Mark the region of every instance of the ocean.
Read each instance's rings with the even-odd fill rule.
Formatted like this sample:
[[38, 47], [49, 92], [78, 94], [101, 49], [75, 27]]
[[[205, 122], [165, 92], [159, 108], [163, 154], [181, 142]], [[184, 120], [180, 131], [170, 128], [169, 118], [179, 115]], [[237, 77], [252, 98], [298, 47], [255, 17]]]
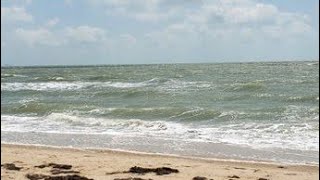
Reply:
[[106, 148], [153, 153], [158, 153], [211, 158], [225, 158], [306, 164], [319, 164], [319, 62], [261, 62], [258, 63], [177, 64], [139, 65], [71, 66], [21, 67], [1, 67], [1, 143], [29, 144], [83, 148]]

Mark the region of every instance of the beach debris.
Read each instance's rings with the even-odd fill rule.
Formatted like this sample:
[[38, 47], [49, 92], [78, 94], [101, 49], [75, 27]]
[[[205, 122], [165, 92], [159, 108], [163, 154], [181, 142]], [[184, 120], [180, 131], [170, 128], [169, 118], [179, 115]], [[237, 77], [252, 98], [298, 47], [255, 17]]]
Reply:
[[27, 178], [31, 180], [38, 180], [42, 179], [47, 180], [94, 180], [83, 176], [75, 175], [59, 176], [51, 176], [39, 174], [27, 174], [26, 177]]
[[86, 177], [77, 175], [68, 175], [66, 176], [50, 176], [45, 178], [44, 180], [92, 180], [94, 179], [90, 179]]
[[117, 178], [113, 180], [151, 180], [153, 179], [148, 179], [136, 178], [131, 177], [127, 178]]
[[41, 168], [41, 169], [46, 167], [50, 167], [47, 165], [38, 165], [40, 166], [35, 166], [33, 167], [40, 168]]
[[236, 167], [234, 167], [234, 169], [245, 170], [246, 170], [246, 168]]
[[236, 175], [232, 175], [234, 176], [228, 176], [228, 178], [234, 178], [239, 179], [240, 177]]
[[19, 171], [23, 168], [21, 167], [14, 166], [16, 165], [12, 163], [4, 163], [6, 164], [1, 164], [1, 167], [3, 167], [8, 170], [12, 170]]
[[61, 169], [71, 169], [72, 167], [72, 165], [59, 164], [51, 163], [48, 165], [54, 168]]
[[168, 167], [152, 168], [145, 168], [136, 166], [129, 168], [129, 171], [118, 171], [114, 172], [106, 173], [106, 175], [120, 174], [127, 173], [131, 173], [142, 174], [151, 173], [153, 172], [157, 174], [155, 175], [164, 175], [174, 173], [179, 173], [179, 170], [170, 168]]
[[286, 167], [282, 166], [278, 166], [278, 168], [284, 169]]
[[129, 173], [134, 173], [143, 174], [153, 172], [157, 174], [158, 175], [164, 175], [173, 173], [177, 173], [180, 172], [176, 169], [173, 169], [168, 167], [152, 168], [145, 168], [136, 166], [129, 168]]
[[60, 169], [67, 169], [67, 170], [72, 168], [72, 165], [60, 164], [52, 163], [48, 163], [50, 164], [45, 164], [37, 166], [33, 166], [37, 168], [41, 168], [41, 169], [46, 167], [50, 167]]
[[31, 180], [38, 180], [43, 179], [49, 176], [41, 174], [27, 174], [26, 177], [27, 178]]
[[192, 179], [193, 180], [208, 180], [208, 178], [199, 176], [197, 176]]
[[114, 172], [106, 173], [106, 175], [110, 175], [119, 174], [128, 173], [128, 171], [116, 171]]
[[270, 179], [264, 178], [260, 178], [257, 180], [268, 180]]
[[81, 172], [77, 171], [71, 170], [63, 170], [57, 169], [53, 169], [49, 171], [54, 175], [59, 174], [77, 173], [76, 174]]

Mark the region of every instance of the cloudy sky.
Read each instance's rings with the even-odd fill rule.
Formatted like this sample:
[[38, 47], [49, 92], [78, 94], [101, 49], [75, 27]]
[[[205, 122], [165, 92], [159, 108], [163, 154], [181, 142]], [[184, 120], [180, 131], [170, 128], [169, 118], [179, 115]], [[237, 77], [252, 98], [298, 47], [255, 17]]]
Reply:
[[2, 65], [68, 65], [101, 64], [174, 63], [259, 61], [300, 60], [319, 59], [319, 0], [313, 0], [164, 0], [1, 0], [1, 57]]

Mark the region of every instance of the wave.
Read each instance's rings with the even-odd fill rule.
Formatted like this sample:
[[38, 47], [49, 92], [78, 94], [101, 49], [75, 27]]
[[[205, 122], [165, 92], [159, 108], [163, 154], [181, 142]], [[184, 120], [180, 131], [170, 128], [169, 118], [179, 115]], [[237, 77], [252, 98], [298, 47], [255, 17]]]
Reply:
[[115, 134], [140, 135], [185, 141], [196, 141], [220, 143], [235, 144], [249, 146], [253, 148], [263, 149], [268, 148], [283, 148], [299, 150], [319, 150], [319, 126], [318, 122], [301, 123], [265, 122], [241, 122], [229, 124], [184, 124], [179, 122], [163, 121], [159, 120], [155, 121], [149, 121], [138, 119], [102, 118], [98, 118], [78, 116], [66, 113], [52, 113], [48, 115], [39, 117], [33, 117], [1, 115], [2, 121], [2, 131], [9, 131], [21, 132], [70, 133], [93, 134]]
[[280, 84], [278, 83], [285, 84], [308, 84], [319, 83], [319, 78], [317, 77], [301, 76], [298, 78], [284, 78], [278, 77], [266, 79], [262, 79], [258, 81], [268, 84]]
[[116, 79], [117, 77], [110, 75], [111, 76], [105, 75], [101, 75], [97, 76], [93, 76], [85, 78], [86, 79], [90, 81], [108, 81], [112, 79]]
[[41, 82], [47, 82], [62, 81], [70, 81], [70, 79], [66, 79], [65, 77], [55, 76], [51, 76], [53, 77], [34, 77], [32, 81], [35, 82], [35, 81], [38, 82], [36, 81]]
[[52, 103], [48, 104], [35, 101], [31, 101], [27, 102], [20, 102], [19, 104], [15, 104], [7, 106], [2, 106], [1, 109], [1, 113], [6, 114], [10, 114], [35, 115], [41, 116], [44, 115], [49, 114], [54, 111], [63, 111], [63, 110], [68, 107], [65, 104], [65, 106]]
[[146, 121], [138, 119], [122, 119], [98, 118], [78, 116], [66, 113], [52, 113], [45, 116], [23, 116], [1, 115], [3, 119], [3, 126], [2, 130], [8, 131], [39, 132], [65, 132], [69, 133], [73, 132], [92, 133], [110, 133], [119, 131], [118, 133], [131, 131], [135, 132], [154, 131], [161, 131], [166, 130], [170, 127], [175, 125], [180, 126], [176, 123], [169, 122], [163, 121]]
[[241, 100], [256, 99], [261, 99], [259, 100], [266, 99], [270, 99], [279, 101], [290, 102], [319, 102], [319, 97], [318, 95], [300, 96], [289, 96], [284, 94], [280, 94], [262, 93], [254, 93], [250, 94], [246, 94], [242, 95], [236, 94], [223, 97], [221, 97], [222, 100], [227, 101]]
[[5, 78], [14, 77], [22, 77], [20, 78], [24, 77], [28, 77], [28, 76], [16, 74], [1, 74], [1, 78]]
[[319, 125], [315, 123], [302, 124], [300, 123], [239, 123], [237, 124], [227, 125], [219, 127], [211, 128], [205, 128], [201, 131], [207, 132], [211, 131], [213, 133], [203, 133], [200, 137], [207, 140], [214, 139], [221, 143], [244, 145], [249, 146], [253, 148], [259, 149], [270, 148], [277, 148], [281, 147], [285, 149], [312, 150], [319, 151], [319, 136], [317, 132], [319, 131]]
[[161, 90], [168, 91], [186, 91], [201, 90], [212, 89], [213, 87], [211, 83], [203, 81], [186, 81], [176, 80], [170, 79], [169, 81], [165, 82], [163, 86], [162, 85]]
[[239, 83], [232, 85], [231, 86], [231, 87], [225, 89], [226, 91], [239, 92], [244, 91], [253, 92], [258, 91], [262, 91], [266, 89], [266, 85], [261, 82], [257, 82], [259, 81], [255, 82], [243, 83]]
[[285, 111], [279, 115], [277, 120], [280, 122], [295, 123], [303, 123], [314, 122], [319, 123], [319, 107], [300, 106], [290, 105], [288, 106], [287, 106]]
[[185, 108], [165, 107], [157, 107], [153, 108], [110, 108], [98, 109], [94, 109], [88, 112], [92, 116], [108, 117], [117, 118], [128, 118], [126, 119], [133, 118], [153, 120], [162, 119], [176, 121], [194, 121], [196, 122], [208, 120], [212, 120], [218, 117], [222, 113], [217, 110], [206, 109], [200, 108]]
[[[7, 69], [2, 74], [1, 91], [3, 96], [1, 102], [2, 130], [14, 131], [72, 133], [88, 134], [92, 133], [103, 134], [113, 133], [135, 135], [156, 136], [184, 141], [197, 141], [229, 143], [246, 145], [254, 147], [280, 147], [302, 149], [316, 149], [319, 129], [319, 92], [318, 88], [319, 82], [317, 73], [311, 73], [319, 71], [317, 66], [283, 65], [276, 63], [270, 69], [268, 64], [253, 64], [217, 64], [189, 65], [111, 66], [78, 68], [72, 67], [13, 68]], [[276, 74], [269, 73], [276, 68]], [[28, 75], [24, 79], [18, 75]]]
[[110, 89], [106, 90], [104, 89], [94, 92], [93, 97], [97, 98], [112, 97], [132, 98], [136, 98], [143, 97], [143, 98], [148, 97], [156, 97], [158, 98], [162, 96], [166, 95], [166, 94], [160, 91], [155, 90], [157, 89], [145, 88], [129, 88], [123, 89], [125, 88], [120, 89], [116, 88], [118, 89]]
[[[199, 82], [189, 82], [167, 79], [161, 79], [156, 78], [145, 81], [139, 82], [111, 82], [113, 81], [105, 82], [82, 82], [80, 81], [68, 82], [19, 82], [11, 83], [7, 82], [1, 83], [1, 91], [21, 91], [25, 90], [38, 91], [71, 91], [83, 89], [88, 89], [93, 88], [97, 89], [110, 88], [126, 89], [131, 88], [154, 87], [158, 87], [162, 90], [169, 90], [182, 89], [188, 87], [195, 87], [200, 88], [209, 87], [210, 85]], [[55, 80], [62, 81], [61, 77], [54, 77]]]
[[1, 91], [20, 91], [24, 90], [41, 91], [72, 91], [82, 89], [99, 87], [101, 88], [106, 87], [125, 88], [129, 88], [142, 86], [142, 84], [132, 83], [128, 83], [114, 82], [116, 83], [108, 82], [103, 82], [105, 83], [97, 82], [48, 82], [44, 83], [2, 83], [1, 86]]
[[310, 96], [301, 96], [289, 97], [285, 99], [285, 101], [292, 102], [319, 102], [319, 96], [317, 95], [312, 95]]
[[307, 63], [308, 66], [319, 66], [319, 62], [315, 62], [313, 63]]
[[24, 90], [41, 91], [48, 91], [75, 90], [80, 89], [89, 85], [93, 83], [79, 83], [73, 82], [75, 83], [65, 82], [60, 82], [40, 83], [29, 83], [17, 82], [15, 83], [1, 83], [1, 91], [20, 91]]

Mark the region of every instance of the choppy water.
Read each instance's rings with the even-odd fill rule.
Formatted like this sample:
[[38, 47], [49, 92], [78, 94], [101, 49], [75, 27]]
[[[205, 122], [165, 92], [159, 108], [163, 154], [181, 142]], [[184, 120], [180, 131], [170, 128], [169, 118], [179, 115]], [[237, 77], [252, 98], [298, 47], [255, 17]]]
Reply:
[[[46, 133], [127, 136], [137, 136], [178, 141], [182, 144], [195, 142], [227, 144], [265, 150], [277, 148], [305, 152], [319, 152], [319, 62], [284, 62], [282, 63], [248, 63], [226, 64], [184, 64], [162, 65], [129, 65], [107, 66], [69, 67], [18, 67], [1, 69], [1, 131], [7, 133]], [[1, 141], [8, 141], [4, 135]], [[18, 141], [23, 144], [23, 138]]]

